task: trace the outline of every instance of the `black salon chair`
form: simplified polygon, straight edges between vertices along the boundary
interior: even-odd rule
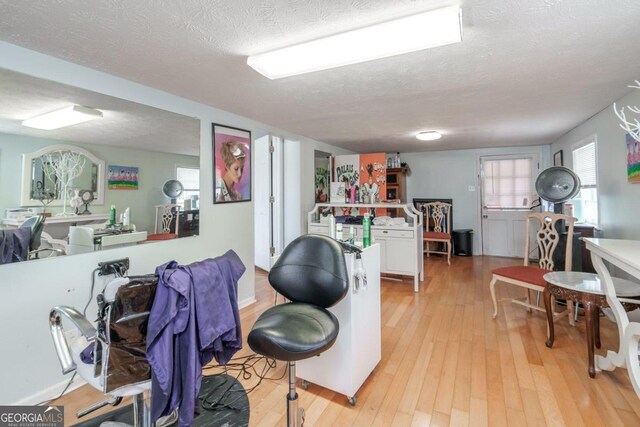
[[[52,338],[64,374],[75,371],[90,385],[108,395],[107,399],[82,410],[76,416],[82,417],[107,405],[117,406],[124,397],[133,396],[133,426],[151,427],[150,401],[151,377],[151,368],[146,358],[146,336],[148,317],[156,292],[158,280],[153,274],[147,276],[117,277],[109,282],[98,296],[98,317],[96,327],[82,314],[74,308],[66,306],[57,306],[51,309],[49,320]],[[68,331],[64,331],[63,320],[73,327]],[[124,425],[107,421],[103,425]],[[86,347],[93,342],[93,347],[89,352]],[[170,424],[175,418],[162,421]]]
[[[45,219],[45,215],[34,215],[23,222],[20,226],[20,228],[31,228],[31,235],[29,247],[28,259],[35,259],[39,258],[39,254],[43,252],[53,252],[64,255],[65,253],[63,249],[49,248],[40,248],[42,241],[42,232],[44,227]]]
[[[342,247],[338,242],[326,236],[314,235],[305,235],[296,239],[288,245],[270,271],[268,278],[270,283],[275,290],[291,302],[274,306],[263,313],[257,320],[248,336],[248,343],[252,350],[260,355],[289,362],[289,391],[287,395],[287,425],[292,427],[301,425],[304,412],[302,408],[298,409],[298,397],[295,386],[295,362],[315,356],[330,348],[338,337],[339,325],[337,318],[326,309],[340,301],[347,294],[349,280]]]

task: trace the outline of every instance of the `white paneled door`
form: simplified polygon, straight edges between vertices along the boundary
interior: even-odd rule
[[[523,154],[519,155],[485,156],[480,157],[481,183],[482,246],[484,255],[511,257],[524,257],[524,248],[525,216],[531,211],[530,207],[537,198],[535,191],[535,179],[539,172],[539,162],[537,154]]]
[[[282,170],[283,158],[282,139],[271,135],[267,135],[254,141],[254,195],[255,201],[254,205],[255,237],[255,265],[264,270],[269,271],[275,256],[281,252],[283,244],[283,205],[282,201],[283,193],[283,177]]]

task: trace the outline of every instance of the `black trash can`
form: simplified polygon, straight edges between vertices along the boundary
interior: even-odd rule
[[[452,231],[453,245],[454,254],[460,256],[473,256],[473,229],[459,229]]]

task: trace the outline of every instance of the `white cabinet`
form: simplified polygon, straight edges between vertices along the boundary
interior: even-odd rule
[[[321,212],[327,208],[338,208],[349,207],[361,209],[380,208],[397,210],[397,216],[404,216],[409,226],[381,226],[371,225],[372,241],[380,245],[380,271],[383,273],[403,275],[410,275],[414,277],[414,291],[418,292],[419,282],[424,280],[422,226],[422,214],[415,210],[412,205],[404,204],[358,204],[354,205],[342,204],[316,204],[313,210],[308,213],[308,234],[316,234],[329,235],[328,224],[321,222]],[[362,241],[362,225],[353,225],[356,240]],[[345,239],[349,239],[351,224],[343,224],[343,234]]]
[[[355,404],[355,394],[377,365],[381,359],[381,324],[380,301],[380,245],[375,244],[363,250],[362,261],[367,277],[367,287],[356,289],[353,282],[353,274],[355,259],[353,254],[345,254],[350,281],[348,293],[339,303],[329,309],[338,319],[340,329],[335,343],[331,348],[318,356],[296,362],[296,376],[305,380],[345,395]]]

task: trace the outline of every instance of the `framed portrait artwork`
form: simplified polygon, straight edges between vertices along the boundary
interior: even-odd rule
[[[556,152],[553,157],[553,165],[556,166],[563,166],[563,150],[560,150]]]
[[[242,202],[251,200],[251,132],[246,130],[217,124],[212,124],[213,142],[213,160],[214,182],[214,203]]]

